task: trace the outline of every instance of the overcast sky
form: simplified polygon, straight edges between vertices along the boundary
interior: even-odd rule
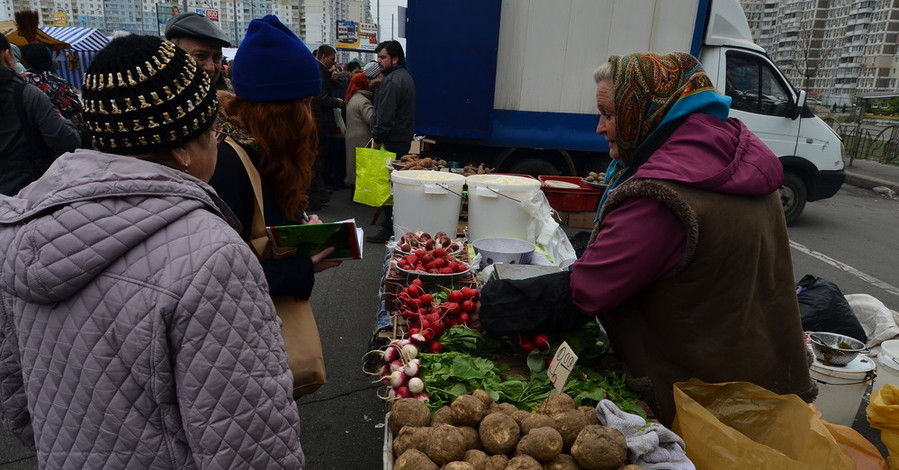
[[[402,43],[405,49],[405,39],[395,37],[398,33],[396,22],[397,9],[399,5],[404,7],[408,4],[406,0],[370,0],[372,15],[375,22],[378,22],[379,15],[378,12],[378,7],[380,7],[380,15],[381,35],[380,40],[396,39]]]

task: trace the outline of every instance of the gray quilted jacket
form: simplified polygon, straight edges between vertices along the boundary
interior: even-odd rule
[[[0,197],[0,416],[4,425],[25,445],[36,450],[40,468],[192,469],[197,468],[303,468],[305,459],[299,443],[299,418],[279,325],[259,262],[225,218],[230,214],[209,186],[176,170],[132,158],[81,150],[59,157],[43,177],[12,198]]]

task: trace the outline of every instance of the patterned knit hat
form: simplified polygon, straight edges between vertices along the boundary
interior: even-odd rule
[[[372,61],[367,64],[363,67],[363,71],[366,76],[370,79],[374,79],[380,72],[380,67],[376,61]]]
[[[154,36],[130,35],[115,39],[99,52],[87,70],[83,85],[84,118],[96,148],[113,154],[133,155],[165,151],[185,145],[198,137],[210,128],[216,117],[217,101],[208,76],[187,53],[170,42]]]

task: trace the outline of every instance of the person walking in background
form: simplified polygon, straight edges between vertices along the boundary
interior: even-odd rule
[[[14,71],[15,64],[8,39],[5,35],[0,34],[0,194],[13,195],[43,174],[55,158],[64,153],[78,148],[81,143],[81,136],[76,126],[70,121],[62,117],[49,98],[37,88],[26,84],[23,78]]]
[[[222,48],[231,46],[230,41],[220,28],[211,20],[206,17],[194,12],[185,12],[172,17],[166,22],[165,37],[180,47],[193,57],[210,77],[216,90],[227,90],[231,88],[229,81],[223,72],[223,55]]]
[[[373,92],[371,91],[380,80],[375,78],[380,76],[379,69],[376,63],[372,62],[364,68],[364,73],[354,74],[351,80],[344,99],[346,102],[347,126],[345,149],[346,161],[346,174],[345,185],[350,186],[355,186],[355,168],[356,162],[355,155],[356,147],[367,147],[371,140],[370,124],[374,109],[372,104]]]
[[[343,106],[343,100],[333,96],[333,87],[338,73],[334,66],[336,62],[336,51],[328,45],[321,45],[315,52],[315,57],[318,61],[318,67],[321,84],[321,89],[319,94],[313,102],[313,108],[319,129],[319,143],[318,154],[313,171],[313,177],[309,190],[309,209],[317,210],[330,201],[328,173],[331,167],[329,151],[331,133],[336,130],[335,110]]]
[[[380,69],[385,78],[374,94],[374,113],[372,119],[372,136],[375,148],[384,147],[387,151],[395,153],[398,158],[408,154],[414,134],[415,110],[415,84],[406,66],[403,48],[397,40],[383,41],[375,49]],[[385,243],[393,234],[392,206],[384,206],[384,221],[379,232],[365,238],[370,243]]]
[[[311,103],[320,94],[321,82],[317,61],[302,41],[272,14],[260,19],[253,20],[235,58],[232,79],[234,95],[222,92],[222,129],[231,139],[218,145],[219,162],[210,183],[235,214],[242,228],[241,235],[244,240],[250,240],[255,207],[255,193],[246,169],[231,141],[246,152],[259,174],[261,181],[265,223],[270,226],[320,222],[317,216],[304,217],[309,203],[307,194],[318,149],[318,134]],[[317,272],[338,266],[340,262],[323,259],[334,250],[330,249],[311,256],[298,256],[261,260],[271,296],[291,295],[299,299],[309,299]]]
[[[59,157],[43,177],[14,197],[0,197],[0,370],[0,420],[23,445],[35,450],[41,469],[86,468],[170,469],[175,468],[304,468],[304,456],[299,440],[299,417],[278,317],[267,291],[262,269],[251,250],[236,232],[234,217],[207,183],[216,165],[215,122],[217,103],[209,78],[185,52],[167,40],[150,36],[130,35],[113,40],[95,56],[84,77],[85,118],[95,150],[80,150]],[[109,86],[108,76],[132,77],[128,86]]]

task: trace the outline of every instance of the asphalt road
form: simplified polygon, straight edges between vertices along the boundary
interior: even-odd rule
[[[377,388],[362,371],[362,361],[374,331],[384,246],[365,244],[364,260],[346,261],[341,266],[318,275],[312,301],[321,332],[330,381],[315,393],[299,400],[302,423],[301,436],[309,470],[371,470],[382,468],[383,421],[386,408],[377,395]],[[871,191],[845,185],[835,198],[808,204],[803,215],[790,230],[794,270],[797,282],[804,274],[815,274],[835,282],[846,293],[867,293],[876,297],[895,310],[899,310],[899,244],[895,240],[899,230],[899,201],[886,200]],[[331,203],[318,213],[325,220],[355,219],[371,234],[379,227],[368,225],[375,209],[350,202],[351,191],[343,190],[333,194]],[[0,429],[0,470],[34,470],[37,460]],[[861,413],[854,427],[879,446],[879,432],[867,429]]]

